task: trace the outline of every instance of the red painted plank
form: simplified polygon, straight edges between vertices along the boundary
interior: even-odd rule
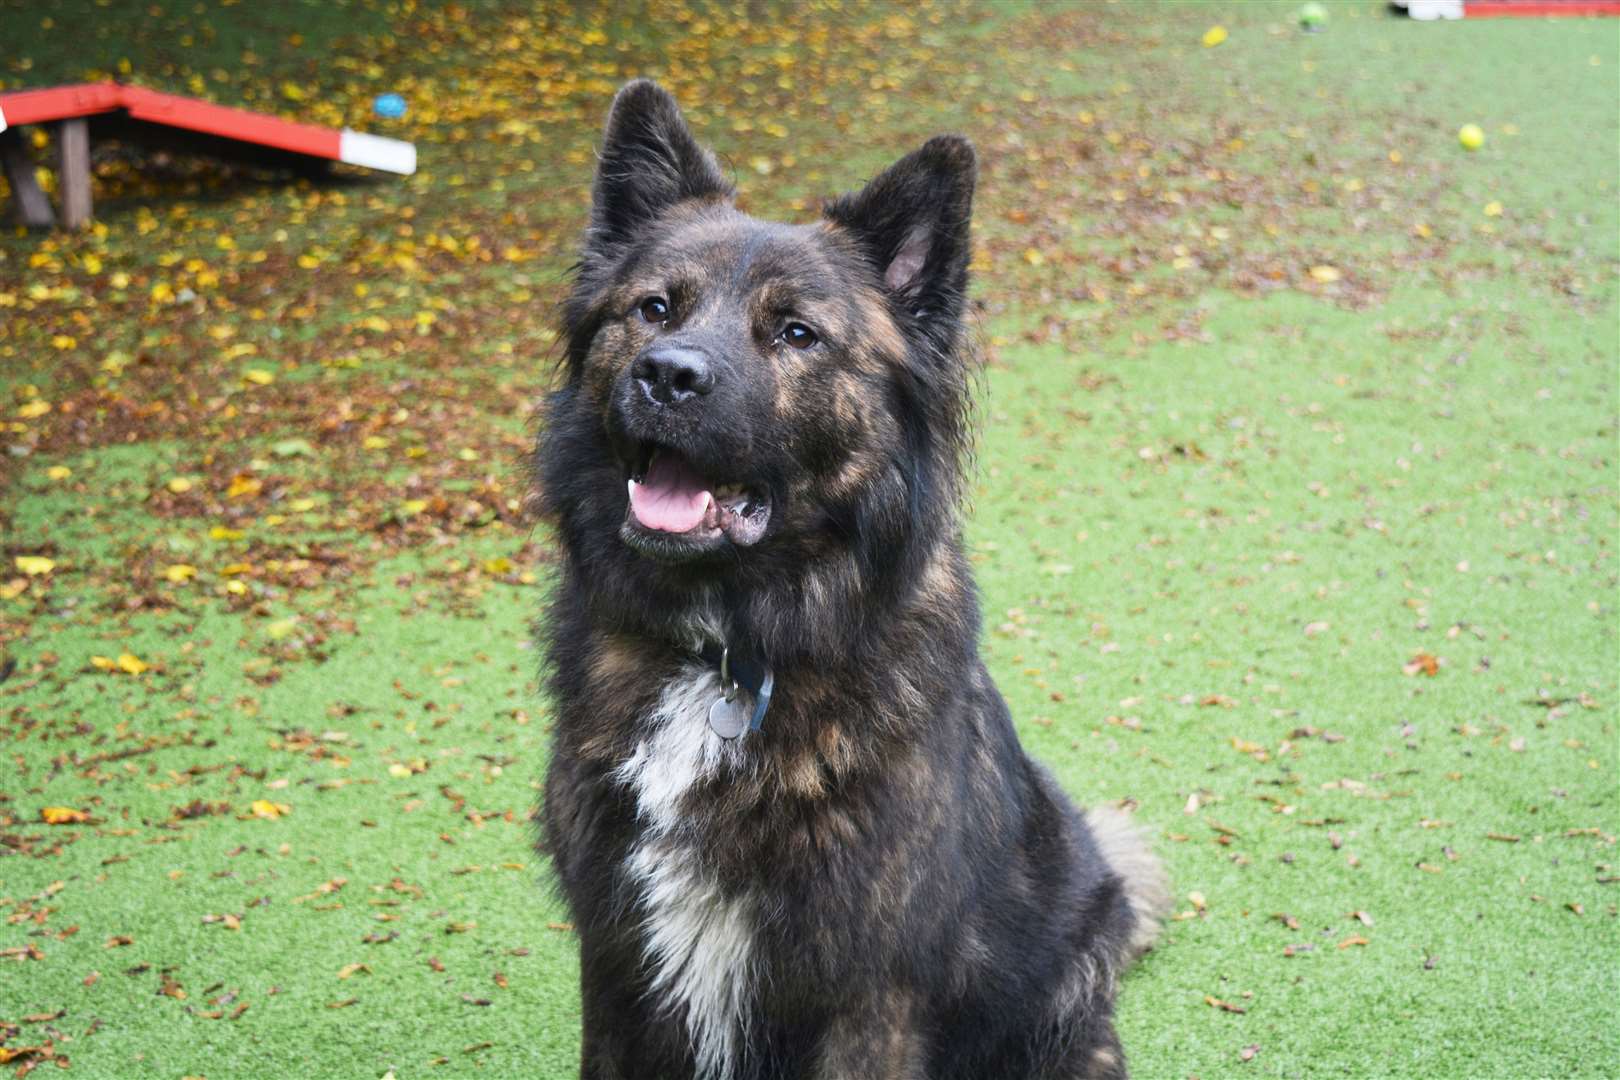
[[[133,86],[106,83],[73,85],[0,94],[0,130],[26,124],[59,121],[125,109],[132,119],[274,148],[406,175],[415,171],[416,157],[414,145],[400,140],[287,121],[267,115]]]
[[[0,110],[4,114],[7,126],[12,126],[53,121],[114,111],[122,105],[122,93],[125,88],[109,83],[99,84],[79,84],[30,90],[16,91],[0,94]]]
[[[337,160],[340,152],[340,134],[337,130],[287,121],[261,114],[131,86],[122,87],[123,103],[132,118],[263,145],[308,155]],[[0,108],[4,108],[9,122],[11,115],[10,106],[0,101]]]

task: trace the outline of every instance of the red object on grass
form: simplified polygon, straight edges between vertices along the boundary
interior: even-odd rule
[[[112,83],[93,83],[0,93],[0,132],[10,126],[75,119],[124,110],[131,119],[400,174],[409,175],[415,171],[416,155],[413,143],[350,131],[292,122],[259,113],[212,104],[197,99]]]
[[[1464,7],[1467,18],[1516,17],[1580,17],[1603,16],[1620,17],[1620,0],[1466,0]]]

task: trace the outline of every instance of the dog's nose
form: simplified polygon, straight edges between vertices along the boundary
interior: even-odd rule
[[[678,404],[696,396],[706,395],[713,390],[716,378],[705,354],[692,349],[666,346],[650,350],[635,361],[631,373],[650,399],[661,404]]]

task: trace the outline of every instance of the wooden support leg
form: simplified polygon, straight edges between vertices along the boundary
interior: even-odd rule
[[[38,183],[32,159],[24,142],[21,130],[13,127],[0,132],[0,161],[12,192],[17,217],[24,226],[49,228],[55,225],[55,217],[49,201]]]
[[[92,211],[90,164],[90,146],[87,120],[81,117],[60,121],[58,135],[58,146],[60,157],[59,180],[63,225],[70,229],[82,228],[89,223]]]

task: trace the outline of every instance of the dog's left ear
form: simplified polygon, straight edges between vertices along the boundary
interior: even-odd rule
[[[828,220],[850,231],[879,272],[885,288],[910,312],[923,317],[954,319],[960,316],[970,256],[970,224],[977,160],[971,143],[959,135],[936,136],[872,180],[861,191],[836,198],[823,211]]]
[[[687,199],[732,197],[734,190],[721,171],[712,153],[695,141],[672,95],[651,80],[639,79],[626,84],[615,96],[606,126],[593,193],[593,202],[587,248],[598,253],[620,246],[640,228],[674,204]]]

